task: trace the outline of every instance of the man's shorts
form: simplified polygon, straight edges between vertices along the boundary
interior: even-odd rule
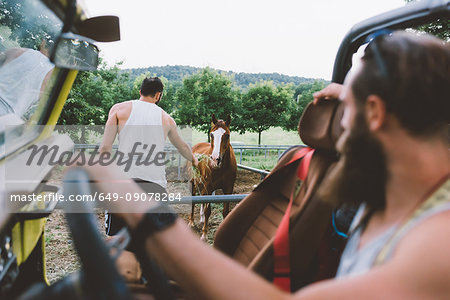
[[[126,225],[124,221],[113,213],[108,213],[106,210],[105,215],[105,231],[108,236],[112,236],[116,234]],[[153,182],[146,181],[138,178],[132,178],[146,193],[152,193],[167,194],[166,189],[159,185]]]

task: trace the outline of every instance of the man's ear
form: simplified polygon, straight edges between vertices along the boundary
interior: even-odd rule
[[[139,95],[142,96],[142,93],[140,89],[139,91]]]
[[[375,95],[368,95],[365,106],[366,118],[368,126],[371,131],[376,131],[380,129],[385,123],[386,117],[386,108],[385,103],[379,96]]]

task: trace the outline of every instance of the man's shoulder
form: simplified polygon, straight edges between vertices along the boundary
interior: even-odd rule
[[[450,247],[450,201],[443,205],[447,208],[433,214],[434,213],[430,212],[430,217],[426,219],[422,222],[417,225],[417,233],[423,233],[423,237],[428,239],[432,238],[434,234],[438,235],[442,232],[447,232],[446,240],[447,240]]]
[[[450,287],[447,280],[450,276],[450,261],[448,258],[448,249],[450,246],[450,210],[445,210],[425,219],[418,224],[403,237],[395,249],[392,258],[376,268],[374,268],[364,276],[360,277],[358,284],[361,288],[368,289],[379,286],[374,291],[375,294],[381,292],[385,295],[387,294],[396,295],[390,298],[401,299],[445,299],[442,295],[448,295],[450,292]],[[393,280],[395,280],[395,285],[388,285]]]
[[[163,125],[165,122],[165,125],[169,125],[170,124],[175,123],[174,119],[166,112],[161,108],[162,119]]]
[[[131,107],[134,100],[127,100],[129,101],[125,101],[114,104],[111,109],[119,109]]]
[[[133,100],[130,100],[126,101],[118,103],[115,104],[111,107],[110,112],[121,113],[126,112],[130,112],[132,108],[132,104]]]
[[[430,252],[434,250],[432,245],[442,245],[444,244],[450,247],[450,201],[445,202],[438,211],[429,210],[422,218],[418,218],[416,223],[405,236],[399,245],[399,250],[406,245],[406,248],[414,244],[422,245],[422,249],[428,249]],[[415,250],[415,247],[411,248]],[[404,250],[410,250],[409,248]]]
[[[130,101],[126,101],[114,104],[111,108],[109,114],[110,116],[114,114],[120,119],[126,120],[129,116],[131,113],[132,108],[132,104],[133,100],[128,100]]]
[[[442,276],[450,277],[450,261],[448,258],[448,250],[450,247],[450,208],[435,214],[425,219],[416,226],[404,237],[395,253],[393,258],[416,266],[419,273],[429,272],[432,274],[431,279]]]

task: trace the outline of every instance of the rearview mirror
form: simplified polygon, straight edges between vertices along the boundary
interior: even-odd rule
[[[83,20],[78,26],[77,24],[78,33],[84,36],[92,39],[99,42],[112,42],[120,40],[120,35],[119,18],[116,16],[98,16]]]
[[[70,33],[63,33],[58,40],[55,46],[51,60],[55,65],[57,67],[69,69],[74,69],[84,71],[89,71],[96,70],[99,62],[99,50],[92,40],[69,32]]]

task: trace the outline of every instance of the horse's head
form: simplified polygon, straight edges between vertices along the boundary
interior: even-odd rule
[[[229,128],[231,121],[230,114],[225,121],[221,120],[217,120],[214,114],[212,114],[212,126],[210,131],[211,139],[211,146],[213,150],[211,156],[211,158],[216,165],[219,166],[223,160],[224,154],[229,150],[230,146],[230,132]]]

